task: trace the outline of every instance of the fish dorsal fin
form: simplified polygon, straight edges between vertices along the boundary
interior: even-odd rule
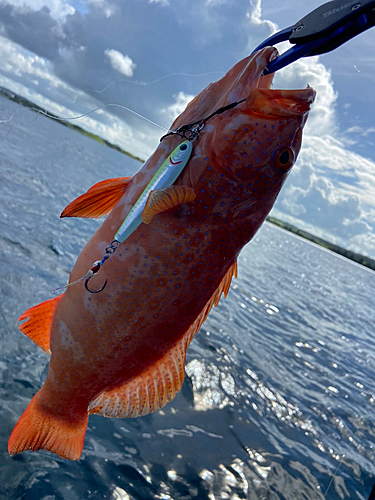
[[[121,198],[132,179],[132,177],[123,177],[119,178],[115,178],[102,181],[93,186],[84,194],[80,196],[69,204],[63,211],[60,216],[61,218],[66,217],[99,218],[109,214]]]
[[[47,353],[51,355],[50,346],[50,339],[52,320],[58,303],[64,294],[58,296],[43,302],[25,311],[18,319],[20,321],[27,319],[23,324],[20,325],[19,329],[27,336],[38,346]]]
[[[197,197],[193,189],[187,186],[179,185],[174,185],[151,191],[148,198],[144,209],[142,213],[142,222],[145,224],[149,224],[154,216],[160,213],[168,211],[181,205],[192,201]]]
[[[235,262],[230,268],[215,291],[198,316],[180,340],[155,364],[148,369],[119,387],[104,391],[94,400],[89,405],[88,410],[90,414],[100,414],[107,417],[120,418],[138,417],[149,414],[162,408],[175,397],[176,393],[181,389],[185,374],[184,368],[187,348],[202,324],[207,317],[212,307],[217,305],[222,294],[226,296],[229,290],[231,281],[233,276],[237,277],[237,263]]]

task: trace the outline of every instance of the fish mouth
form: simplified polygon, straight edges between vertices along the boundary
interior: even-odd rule
[[[304,89],[271,89],[274,77],[274,73],[268,74],[264,73],[270,62],[276,59],[279,54],[276,48],[272,47],[267,47],[250,56],[249,65],[255,65],[256,70],[253,74],[252,80],[246,85],[245,106],[246,112],[258,113],[275,116],[290,116],[303,114],[310,110],[311,105],[315,99],[316,93],[309,85]]]
[[[269,64],[276,59],[279,55],[278,50],[274,47],[267,47],[262,49],[256,53],[250,56],[249,64],[256,65],[255,73],[252,80],[251,88],[270,89],[272,85],[275,73],[264,74],[265,70],[267,69]]]
[[[283,90],[271,89],[274,73],[265,74],[266,69],[271,61],[277,58],[279,54],[275,47],[266,47],[236,63],[221,79],[209,85],[194,98],[188,105],[186,109],[171,125],[171,129],[175,129],[188,123],[194,123],[214,114],[221,108],[236,103],[235,109],[244,114],[255,115],[285,117],[300,115],[308,112],[315,98],[315,91],[309,86],[305,89]]]
[[[289,116],[302,114],[308,111],[315,98],[315,91],[309,86],[305,89],[295,89],[291,90],[277,89],[271,89],[275,73],[265,74],[265,71],[271,61],[277,58],[279,54],[277,49],[273,47],[266,47],[240,61],[228,74],[231,78],[231,84],[224,95],[227,102],[246,100],[241,106],[241,110],[247,113],[259,113],[264,115],[281,116]]]

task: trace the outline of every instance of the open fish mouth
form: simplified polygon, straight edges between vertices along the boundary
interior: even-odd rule
[[[241,111],[248,113],[258,113],[275,116],[290,116],[300,114],[308,111],[315,98],[315,91],[310,87],[303,89],[283,90],[285,89],[271,89],[274,77],[274,73],[264,75],[264,72],[270,62],[277,58],[279,54],[276,48],[272,47],[266,47],[246,58],[237,64],[227,75],[233,77],[225,96],[226,102],[240,101],[246,98],[246,102],[241,105]]]
[[[257,69],[256,76],[247,88],[245,107],[247,111],[276,116],[288,116],[299,115],[309,111],[311,105],[315,99],[316,93],[309,85],[304,89],[271,89],[274,77],[274,73],[264,75],[264,72],[270,62],[277,58],[279,54],[276,48],[272,47],[267,47],[253,55]]]
[[[264,74],[266,68],[279,54],[275,47],[265,47],[256,53],[246,57],[233,66],[224,77],[208,86],[189,103],[185,111],[173,122],[171,129],[175,129],[189,123],[194,123],[214,113],[219,109],[234,103],[241,103],[234,108],[244,114],[257,114],[284,117],[296,116],[306,113],[315,99],[315,91],[309,86],[305,89],[281,90],[271,89],[274,74]]]

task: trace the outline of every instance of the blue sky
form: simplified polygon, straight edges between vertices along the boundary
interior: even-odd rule
[[[0,85],[7,87],[61,116],[70,117],[91,111],[104,104],[118,104],[131,109],[164,127],[168,127],[176,115],[181,112],[189,100],[210,82],[217,79],[273,32],[293,24],[323,2],[312,0],[307,3],[298,0],[164,0],[0,0]],[[317,89],[318,95],[308,123],[300,156],[274,208],[273,215],[355,251],[375,257],[375,95],[374,91],[375,67],[375,31],[374,27],[327,55],[301,60],[277,73],[273,87],[289,88],[304,87],[308,84]],[[74,122],[144,158],[151,154],[157,145],[163,130],[121,108],[110,106]],[[285,50],[289,44],[280,44],[279,50]]]

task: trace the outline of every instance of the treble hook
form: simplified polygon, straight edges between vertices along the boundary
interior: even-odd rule
[[[100,289],[96,290],[91,290],[88,286],[89,280],[94,276],[89,276],[85,281],[85,286],[86,290],[90,292],[91,293],[98,293],[102,292],[105,288],[107,284],[107,278],[105,281],[103,285]]]

